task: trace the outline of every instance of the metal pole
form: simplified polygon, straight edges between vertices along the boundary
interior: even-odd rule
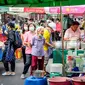
[[[65,68],[64,57],[64,42],[63,29],[63,22],[62,9],[62,4],[60,0],[60,15],[62,27],[62,33],[61,31],[62,37],[62,58],[63,70],[63,76],[65,76],[65,71],[64,66]]]
[[[7,12],[4,12],[4,22],[6,25],[6,16]]]

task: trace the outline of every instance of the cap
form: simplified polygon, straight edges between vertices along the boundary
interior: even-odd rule
[[[56,29],[56,24],[53,22],[52,22],[47,25],[55,31]]]

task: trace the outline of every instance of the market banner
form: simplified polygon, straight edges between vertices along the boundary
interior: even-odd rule
[[[24,8],[24,12],[28,12],[31,13],[29,12],[34,13],[45,13],[45,9],[43,8]]]
[[[60,13],[60,7],[49,7],[49,13],[55,14]]]
[[[78,14],[76,13],[80,14],[84,13],[85,9],[85,6],[77,6],[79,7],[75,6],[70,6],[72,7],[66,6],[68,7],[62,7],[62,12],[66,14],[68,13],[73,14]]]
[[[24,7],[9,7],[9,12],[24,12]]]
[[[0,12],[8,12],[9,10],[9,8],[7,7],[0,7]]]
[[[85,5],[81,6],[63,6],[62,9],[62,13],[65,14],[81,14],[85,12]],[[55,14],[60,13],[60,7],[49,7],[49,13]]]

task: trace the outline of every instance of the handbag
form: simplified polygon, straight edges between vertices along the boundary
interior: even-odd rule
[[[6,56],[5,60],[9,62],[10,61],[14,60],[15,58],[14,54],[14,50],[13,45],[9,44],[11,43],[9,41],[7,49]]]

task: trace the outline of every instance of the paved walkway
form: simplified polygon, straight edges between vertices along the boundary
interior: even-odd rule
[[[20,79],[20,78],[22,71],[23,67],[23,63],[21,61],[17,61],[16,64],[16,75],[14,76],[3,76],[1,75],[4,71],[4,68],[2,63],[0,63],[0,81],[0,85],[24,85],[24,80]],[[28,76],[28,75],[27,74],[27,76]]]

